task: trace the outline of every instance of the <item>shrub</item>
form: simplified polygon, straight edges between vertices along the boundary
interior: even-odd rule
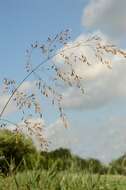
[[[24,169],[24,165],[27,164],[28,167],[31,168],[33,164],[34,158],[37,154],[36,150],[32,143],[30,139],[26,138],[25,137],[24,135],[20,134],[13,133],[7,130],[0,130],[0,165],[1,171],[5,173],[6,174],[11,170],[16,170],[17,166],[20,169]],[[25,164],[24,162],[25,159]]]

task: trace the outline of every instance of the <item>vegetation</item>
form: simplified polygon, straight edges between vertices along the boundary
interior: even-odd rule
[[[28,170],[21,173],[17,173],[16,175],[12,175],[8,177],[4,178],[2,175],[0,178],[0,189],[3,190],[7,190],[5,189],[12,190],[61,190],[125,190],[126,184],[126,178],[121,176],[116,176],[108,175],[104,176],[96,175],[92,175],[91,173],[79,172],[80,173],[74,172],[66,171],[60,172],[56,172],[54,168],[54,170],[50,169],[49,171],[45,171],[37,170],[28,171]]]
[[[11,173],[9,172],[14,172],[17,168],[21,170],[23,169],[23,165],[24,165],[23,161],[24,159],[26,164],[27,162],[27,166],[30,168],[31,165],[35,156],[37,156],[37,153],[35,148],[32,143],[30,139],[26,139],[23,135],[19,134],[13,133],[7,130],[1,130],[0,133],[0,166],[1,172],[5,173],[6,174]],[[31,158],[32,156],[32,160]]]
[[[125,155],[106,166],[98,160],[92,158],[88,159],[83,159],[73,154],[67,149],[60,148],[60,149],[48,152],[37,152],[32,142],[32,141],[20,134],[16,134],[6,130],[0,130],[0,166],[1,170],[0,177],[0,190],[7,190],[5,189],[14,190],[19,189],[23,190],[27,189],[46,190],[57,190],[61,189],[66,190],[72,190],[76,189],[81,190],[124,190],[126,186],[125,169]],[[118,175],[122,173],[124,175]]]

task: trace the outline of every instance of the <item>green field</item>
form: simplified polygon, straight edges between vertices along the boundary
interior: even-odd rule
[[[1,176],[0,179],[0,190],[126,190],[126,177],[113,175],[97,175],[87,174],[83,172],[70,172],[66,171],[62,172],[57,172],[57,174],[54,170],[46,171],[38,170],[28,171],[28,170],[21,173],[17,173],[16,175],[12,174],[14,175],[7,177]]]

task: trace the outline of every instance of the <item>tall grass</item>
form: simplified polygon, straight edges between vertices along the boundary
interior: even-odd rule
[[[125,190],[126,188],[126,178],[121,176],[103,175],[104,176],[97,174],[95,175],[90,173],[80,172],[65,171],[61,172],[56,172],[54,168],[47,171],[45,170],[33,170],[31,171],[27,170],[21,173],[14,174],[8,177],[1,176],[0,179],[0,190]]]

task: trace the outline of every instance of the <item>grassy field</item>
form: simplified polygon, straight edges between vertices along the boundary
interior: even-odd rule
[[[41,171],[37,170],[29,171],[27,170],[21,173],[17,173],[16,175],[12,174],[13,175],[8,177],[0,176],[0,190],[126,190],[126,178],[122,176],[110,175],[93,175],[89,173],[87,174],[84,172],[66,172],[68,171],[61,172],[57,172],[56,174],[55,170],[45,171]]]

